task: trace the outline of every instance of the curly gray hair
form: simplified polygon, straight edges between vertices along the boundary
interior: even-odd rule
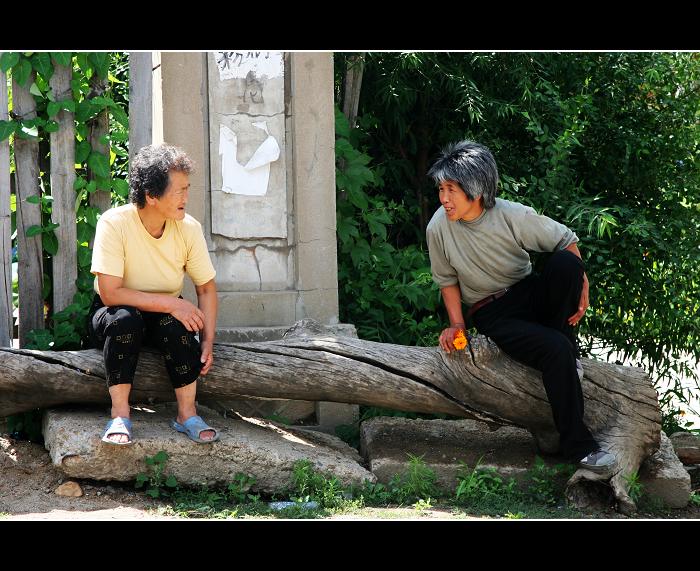
[[[177,147],[163,143],[159,145],[149,145],[141,148],[131,161],[129,176],[130,191],[129,196],[131,202],[136,204],[140,208],[144,208],[146,204],[146,195],[155,198],[160,198],[165,192],[169,184],[169,172],[172,170],[188,174],[194,169],[194,163],[183,150]]]

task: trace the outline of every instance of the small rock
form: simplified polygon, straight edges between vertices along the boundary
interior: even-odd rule
[[[97,492],[96,493],[96,494],[98,497],[102,495],[102,493],[103,492],[99,491]]]
[[[83,492],[81,488],[77,483],[72,481],[68,481],[58,487],[55,492],[56,495],[67,497],[79,497],[83,495]]]
[[[677,432],[670,436],[673,447],[678,457],[684,465],[691,465],[700,463],[700,437],[688,432]]]

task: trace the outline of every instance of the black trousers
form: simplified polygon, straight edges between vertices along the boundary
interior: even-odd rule
[[[479,332],[489,337],[509,356],[541,372],[546,393],[552,409],[555,426],[559,432],[561,453],[575,462],[599,447],[583,421],[584,400],[575,362],[578,350],[574,329],[566,320],[577,311],[583,284],[584,265],[580,258],[565,249],[553,254],[547,262],[541,275],[532,274],[516,284],[502,297],[480,308],[472,316],[474,324]]]
[[[184,325],[170,314],[142,311],[130,306],[104,306],[100,297],[96,294],[88,316],[88,328],[93,345],[103,351],[108,386],[133,383],[139,355],[142,346],[156,347],[164,355],[166,368],[173,388],[177,389],[196,381],[203,365],[200,361],[201,355],[201,346],[194,333],[187,330]]]

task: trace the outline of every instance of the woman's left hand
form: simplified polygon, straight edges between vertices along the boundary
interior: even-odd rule
[[[205,341],[201,341],[201,350],[202,352],[200,361],[204,364],[200,372],[200,375],[206,375],[209,371],[213,363],[213,342]]]
[[[583,285],[581,295],[577,312],[568,318],[568,323],[573,326],[577,325],[580,320],[584,315],[586,311],[589,306],[589,284],[587,276],[584,271],[583,278]]]

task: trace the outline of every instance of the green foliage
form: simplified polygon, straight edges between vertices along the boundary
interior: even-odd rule
[[[361,498],[364,504],[370,506],[380,506],[389,504],[396,501],[394,494],[387,486],[379,482],[375,483],[365,480],[361,487],[351,487],[353,497]]]
[[[230,509],[232,505],[239,506],[251,504],[257,507],[260,502],[260,496],[250,493],[252,487],[257,479],[249,475],[242,473],[236,473],[232,482],[223,490],[211,488],[203,485],[198,487],[179,486],[174,475],[165,475],[165,468],[169,457],[166,451],[159,451],[156,455],[144,457],[148,472],[138,474],[135,483],[136,488],[141,488],[147,485],[146,494],[155,499],[161,499],[171,501],[173,505],[171,512],[184,517],[228,518],[238,516],[238,509]],[[264,512],[268,510],[256,507],[255,511]]]
[[[99,211],[89,204],[91,194],[99,190],[112,192],[112,205],[124,203],[128,195],[128,185],[125,178],[128,168],[128,153],[126,147],[128,139],[128,59],[125,53],[7,52],[0,57],[0,68],[7,70],[22,85],[26,84],[31,72],[36,72],[35,79],[30,87],[36,104],[37,117],[28,121],[11,113],[12,120],[0,122],[0,140],[10,137],[35,138],[39,143],[41,153],[47,154],[50,133],[58,130],[57,114],[64,110],[75,114],[76,146],[76,180],[74,186],[76,197],[78,278],[76,284],[78,290],[69,306],[61,311],[53,311],[51,278],[53,258],[58,252],[58,242],[54,232],[58,225],[51,222],[52,204],[50,172],[42,172],[40,182],[42,194],[28,201],[41,204],[42,223],[27,229],[27,236],[41,235],[44,254],[45,280],[43,294],[48,312],[46,329],[28,332],[28,348],[47,350],[82,349],[87,341],[86,318],[92,298],[93,277],[89,271],[92,253],[89,244],[93,239]],[[104,154],[97,148],[93,149],[88,137],[92,121],[107,108],[110,115],[110,131],[99,143],[110,144],[110,154]],[[49,84],[55,65],[71,66],[73,70],[70,96],[57,100]],[[108,78],[107,90],[96,89],[94,83],[97,78]],[[13,232],[16,226],[13,212]]]
[[[685,419],[686,413],[684,409],[674,405],[674,402],[669,402],[668,395],[666,399],[666,406],[662,407],[662,430],[669,436],[677,432],[695,432],[700,427],[694,427],[694,422]],[[676,395],[680,401],[684,400],[684,394]]]
[[[147,472],[140,472],[137,476],[135,484],[136,488],[140,488],[147,484],[147,488],[145,493],[153,498],[166,497],[170,495],[172,490],[178,487],[176,478],[172,475],[165,475],[165,466],[169,457],[166,451],[161,450],[153,456],[145,456],[145,463],[147,467]]]
[[[632,501],[637,502],[639,501],[643,494],[643,486],[640,481],[639,474],[635,471],[623,477],[628,487],[628,494]]]
[[[302,503],[316,500],[321,508],[334,508],[340,506],[346,500],[341,482],[331,474],[324,475],[317,472],[309,460],[299,460],[293,466],[291,497],[292,501]]]
[[[39,409],[36,409],[7,417],[7,432],[14,438],[30,441],[30,442],[43,443],[42,427],[43,411]]]
[[[355,324],[361,338],[388,341],[395,343],[429,345],[437,343],[437,322],[434,315],[440,293],[432,283],[427,254],[424,248],[411,245],[400,247],[400,238],[390,232],[392,227],[406,222],[411,215],[401,200],[387,200],[380,192],[383,185],[381,169],[370,167],[370,157],[359,149],[360,131],[351,131],[346,117],[336,108],[336,183],[338,191],[337,207],[338,271],[341,319]]]
[[[690,504],[696,506],[700,506],[700,494],[696,491],[690,493]]]
[[[255,484],[256,480],[254,477],[239,472],[235,474],[234,479],[228,486],[226,495],[229,500],[235,503],[240,504],[252,501],[255,502],[259,500],[259,496],[250,493],[251,488]]]
[[[426,499],[420,499],[412,506],[418,513],[422,513],[424,511],[432,508],[433,506],[430,498],[429,497]]]
[[[542,458],[537,456],[533,467],[528,472],[528,485],[525,494],[529,499],[542,504],[553,505],[564,501],[564,491],[566,486],[566,482],[571,478],[576,468],[570,464],[558,464],[552,467],[546,465]]]
[[[360,337],[389,341],[413,344],[425,344],[427,331],[437,332],[447,320],[435,289],[417,277],[428,267],[425,251],[425,226],[439,205],[436,190],[425,174],[440,148],[454,140],[468,137],[488,145],[498,161],[501,197],[525,203],[572,228],[578,234],[591,288],[591,307],[579,328],[584,353],[605,347],[644,367],[662,390],[662,405],[690,390],[680,385],[682,375],[694,377],[700,355],[700,329],[696,318],[700,302],[700,136],[700,56],[691,53],[371,53],[366,56],[357,129],[336,126],[337,139],[349,142],[336,150],[340,158],[352,148],[364,155],[353,191],[345,190],[343,176],[338,184],[339,278],[343,319],[357,324]],[[407,255],[414,261],[401,267],[409,291],[422,284],[423,294],[413,300],[385,287]],[[336,54],[336,96],[341,101],[346,60],[352,53]],[[375,234],[364,216],[383,207],[390,215]],[[385,232],[394,265],[383,263],[380,242]],[[394,293],[395,306],[383,300],[386,293]],[[376,175],[359,174],[361,165]]]
[[[477,462],[475,467],[470,471],[464,462],[458,472],[458,483],[455,493],[455,499],[457,503],[468,504],[484,501],[496,496],[512,497],[515,493],[516,482],[511,478],[506,484],[494,468],[486,467],[481,466],[481,457]]]
[[[408,453],[409,462],[407,470],[402,474],[396,474],[389,484],[389,488],[392,494],[392,499],[398,503],[403,504],[417,502],[421,500],[427,500],[444,495],[438,488],[436,484],[436,473],[424,463],[423,456],[419,457]]]

